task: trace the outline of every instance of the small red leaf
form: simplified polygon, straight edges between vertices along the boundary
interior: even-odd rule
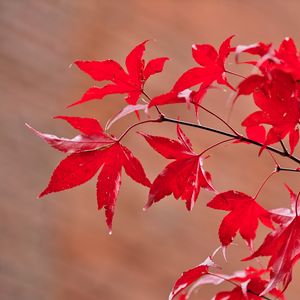
[[[216,267],[215,263],[212,261],[210,257],[208,257],[205,261],[196,267],[186,271],[182,273],[180,277],[175,283],[169,296],[169,300],[173,299],[181,292],[186,288],[199,279],[203,276],[208,274],[209,272],[209,267]]]
[[[223,246],[228,246],[232,241],[238,230],[242,237],[250,247],[256,235],[256,228],[257,230],[259,220],[266,226],[272,229],[274,228],[271,219],[271,214],[257,203],[253,198],[243,193],[231,190],[226,192],[221,193],[214,197],[206,206],[216,209],[226,210],[231,212],[223,219],[219,229],[219,237]]]
[[[202,158],[193,152],[190,141],[178,127],[177,132],[179,138],[179,142],[162,137],[158,137],[142,134],[151,147],[165,157],[169,159],[176,159],[175,161],[167,165],[163,171],[156,177],[150,189],[149,194],[148,201],[145,208],[149,208],[154,203],[171,194],[173,194],[176,199],[180,198],[186,202],[186,206],[188,210],[192,209],[198,197],[201,188],[213,191],[214,189],[211,184],[211,179],[210,174],[204,171],[202,165]]]

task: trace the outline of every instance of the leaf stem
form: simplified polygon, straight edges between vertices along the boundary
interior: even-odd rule
[[[295,204],[295,209],[296,217],[298,217],[298,203],[300,195],[300,192],[299,192],[296,199]]]
[[[191,101],[191,103],[199,107],[216,118],[220,121],[232,131],[235,135],[240,136],[241,136],[236,130],[223,119],[219,116],[213,112],[201,105],[193,101]]]
[[[144,90],[142,90],[142,94],[150,101],[152,100],[151,97],[150,98]],[[159,108],[157,107],[159,106],[155,106],[156,109],[159,115],[162,116],[163,115]]]
[[[271,158],[275,164],[277,169],[278,169],[278,172],[280,168],[279,164],[274,156],[271,151],[267,149],[268,152]]]
[[[236,76],[241,78],[245,79],[248,78],[244,76],[237,73],[231,71],[225,70],[226,73]]]
[[[232,138],[229,139],[227,139],[214,144],[209,147],[199,154],[199,156],[201,156],[208,151],[222,144],[227,142],[235,140]]]
[[[159,118],[155,119],[153,119],[142,121],[135,123],[126,129],[120,136],[117,140],[117,142],[120,142],[126,135],[130,130],[139,125],[147,123],[155,123],[162,122],[163,117],[162,119],[161,115]]]
[[[232,138],[241,141],[239,142],[244,142],[252,144],[260,147],[264,146],[263,144],[240,135],[232,134],[224,131],[209,127],[185,121],[175,119],[167,117],[163,115],[161,117],[162,121],[174,123],[192,127],[212,132]],[[266,146],[266,150],[267,149],[284,157],[286,157],[293,161],[298,162],[296,163],[300,164],[300,159],[290,154],[270,146]]]
[[[279,172],[278,167],[276,167],[276,168],[272,173],[268,175],[262,183],[257,192],[253,198],[256,199],[265,185],[268,181],[274,174]]]

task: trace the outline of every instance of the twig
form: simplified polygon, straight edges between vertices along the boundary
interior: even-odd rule
[[[175,119],[167,117],[163,115],[161,117],[162,121],[179,124],[196,128],[199,128],[208,131],[212,132],[232,138],[241,141],[239,142],[244,142],[255,145],[261,147],[265,146],[264,145],[256,141],[250,139],[243,136],[229,133],[224,131],[209,127],[198,124],[193,123]],[[284,157],[286,157],[293,161],[298,162],[296,163],[300,164],[300,159],[284,151],[280,151],[279,149],[274,148],[270,146],[266,146],[266,150],[267,149]]]

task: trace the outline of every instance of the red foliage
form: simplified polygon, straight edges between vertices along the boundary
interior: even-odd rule
[[[212,185],[210,174],[203,169],[204,154],[213,148],[230,141],[236,141],[232,145],[242,142],[259,146],[259,154],[263,149],[288,158],[295,166],[287,168],[279,165],[272,154],[276,169],[271,174],[286,171],[300,173],[300,160],[294,154],[299,143],[300,103],[300,56],[293,40],[289,38],[283,40],[278,49],[271,44],[260,42],[249,45],[230,46],[232,37],[228,37],[221,45],[218,51],[211,44],[196,44],[192,46],[192,56],[198,65],[191,68],[184,72],[175,83],[169,92],[150,98],[144,89],[146,81],[153,75],[162,71],[167,58],[163,57],[150,60],[146,65],[143,58],[146,41],[136,46],[126,58],[126,71],[115,60],[91,61],[75,61],[77,67],[98,82],[111,81],[102,87],[92,87],[72,106],[95,99],[101,99],[108,94],[126,94],[127,105],[108,122],[106,130],[115,122],[133,112],[144,111],[147,118],[128,127],[118,139],[105,131],[96,119],[64,116],[56,117],[65,120],[74,128],[80,131],[79,135],[70,139],[42,133],[30,127],[36,135],[43,139],[54,148],[69,154],[55,169],[48,185],[40,196],[72,188],[89,180],[98,172],[97,191],[98,208],[105,208],[107,226],[111,232],[116,201],[121,183],[121,168],[135,181],[150,188],[146,209],[172,193],[176,199],[182,198],[188,210],[192,209],[202,188],[216,194],[206,206],[230,212],[222,220],[219,230],[220,246],[229,247],[238,231],[252,251],[245,261],[261,256],[271,256],[267,268],[257,268],[249,267],[232,275],[219,274],[210,270],[216,267],[211,256],[203,263],[183,273],[175,283],[170,295],[170,299],[177,297],[181,300],[186,300],[196,288],[208,283],[218,285],[226,281],[233,284],[233,290],[219,292],[214,296],[215,300],[259,299],[271,296],[284,299],[283,293],[292,279],[292,268],[300,256],[300,235],[299,196],[288,185],[291,201],[291,209],[279,208],[268,211],[257,202],[257,197],[264,185],[271,176],[264,180],[255,197],[231,190],[218,193]],[[173,160],[158,175],[151,184],[141,164],[125,146],[120,143],[123,138],[134,127],[149,122],[166,123],[177,123],[177,140],[140,133],[152,148],[167,159]],[[250,113],[244,120],[241,125],[245,127],[246,136],[240,134],[222,118],[202,106],[201,102],[208,90],[219,86],[227,87],[236,93],[233,104],[243,95],[248,95],[257,107],[256,111]],[[221,131],[217,129],[168,117],[161,112],[160,106],[175,103],[193,103],[197,117],[200,108],[210,113],[229,128],[231,132]],[[178,124],[195,127],[229,137],[203,150],[200,154],[195,152],[189,139]],[[235,73],[226,66],[227,60],[231,53],[235,53],[235,62],[247,64],[251,69],[247,77]],[[259,221],[271,230],[260,247],[253,252],[252,243],[256,236]],[[227,78],[227,73],[242,80],[234,87]],[[157,118],[149,119],[148,111],[152,110],[158,114]],[[249,61],[241,62],[240,55],[252,56]],[[289,143],[289,151],[285,146],[286,138]],[[253,68],[258,71],[254,75]],[[138,102],[143,97],[143,103]]]

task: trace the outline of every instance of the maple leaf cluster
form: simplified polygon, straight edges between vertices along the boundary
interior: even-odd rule
[[[147,40],[136,46],[128,55],[125,62],[126,70],[115,60],[91,61],[76,61],[75,65],[99,84],[88,89],[79,100],[75,101],[70,107],[94,100],[102,100],[105,96],[113,94],[125,94],[126,104],[122,110],[109,119],[104,129],[95,118],[64,116],[55,117],[68,123],[80,133],[73,138],[61,138],[54,135],[43,133],[27,125],[37,135],[54,148],[68,154],[55,169],[47,186],[38,197],[72,188],[86,182],[98,174],[96,193],[98,209],[104,209],[108,228],[111,234],[114,214],[121,183],[122,170],[136,182],[149,188],[148,200],[145,205],[145,210],[170,195],[185,202],[187,210],[192,210],[202,188],[213,194],[213,198],[207,203],[207,207],[228,212],[219,225],[219,240],[224,254],[238,232],[250,250],[249,256],[241,260],[246,261],[263,256],[271,257],[266,268],[249,266],[231,276],[211,270],[218,267],[213,260],[213,255],[196,267],[183,273],[173,286],[169,299],[187,300],[197,288],[205,284],[218,285],[226,281],[233,285],[233,290],[218,292],[213,298],[214,300],[257,299],[272,297],[284,299],[284,291],[292,280],[292,267],[300,257],[300,235],[299,196],[286,184],[290,197],[291,208],[280,208],[268,210],[258,203],[257,199],[264,186],[273,175],[281,171],[291,171],[299,174],[300,160],[294,155],[299,141],[300,107],[300,56],[293,40],[289,38],[284,39],[277,50],[273,45],[261,42],[249,45],[231,46],[233,35],[222,43],[218,50],[210,44],[196,44],[192,46],[192,56],[196,64],[181,75],[170,90],[160,95],[150,97],[145,89],[145,84],[151,76],[163,71],[167,57],[155,58],[146,63],[143,57]],[[226,144],[233,146],[241,142],[259,146],[259,154],[266,148],[274,161],[275,169],[261,185],[254,196],[248,195],[240,191],[231,190],[219,192],[213,183],[211,174],[205,170],[204,165],[207,154],[211,149]],[[152,182],[148,178],[141,163],[123,143],[123,138],[136,126],[147,123],[161,124],[167,122],[176,124],[177,139],[152,135],[145,132],[137,132],[156,152],[171,162],[165,166]],[[242,121],[241,126],[245,128],[245,135],[240,134],[226,121],[204,107],[202,103],[205,95],[213,88],[228,88],[234,95],[233,106],[241,96],[250,96],[257,108]],[[190,140],[179,125],[190,126],[228,137],[201,151],[195,151]],[[196,123],[168,117],[160,110],[163,105],[186,103],[186,108],[194,106]],[[124,131],[118,138],[109,133],[111,126],[120,119],[135,111],[137,121]],[[202,108],[224,124],[230,132],[204,126],[199,123],[199,112]],[[247,64],[250,68],[250,75],[246,77],[229,70],[226,63],[230,56],[234,56],[236,64]],[[270,230],[261,246],[255,251],[253,243],[260,222]],[[286,168],[279,165],[272,152],[285,157],[297,165],[293,168]],[[237,85],[229,82],[228,74],[241,80]],[[252,58],[241,62],[241,55]],[[290,147],[284,146],[287,138]]]

